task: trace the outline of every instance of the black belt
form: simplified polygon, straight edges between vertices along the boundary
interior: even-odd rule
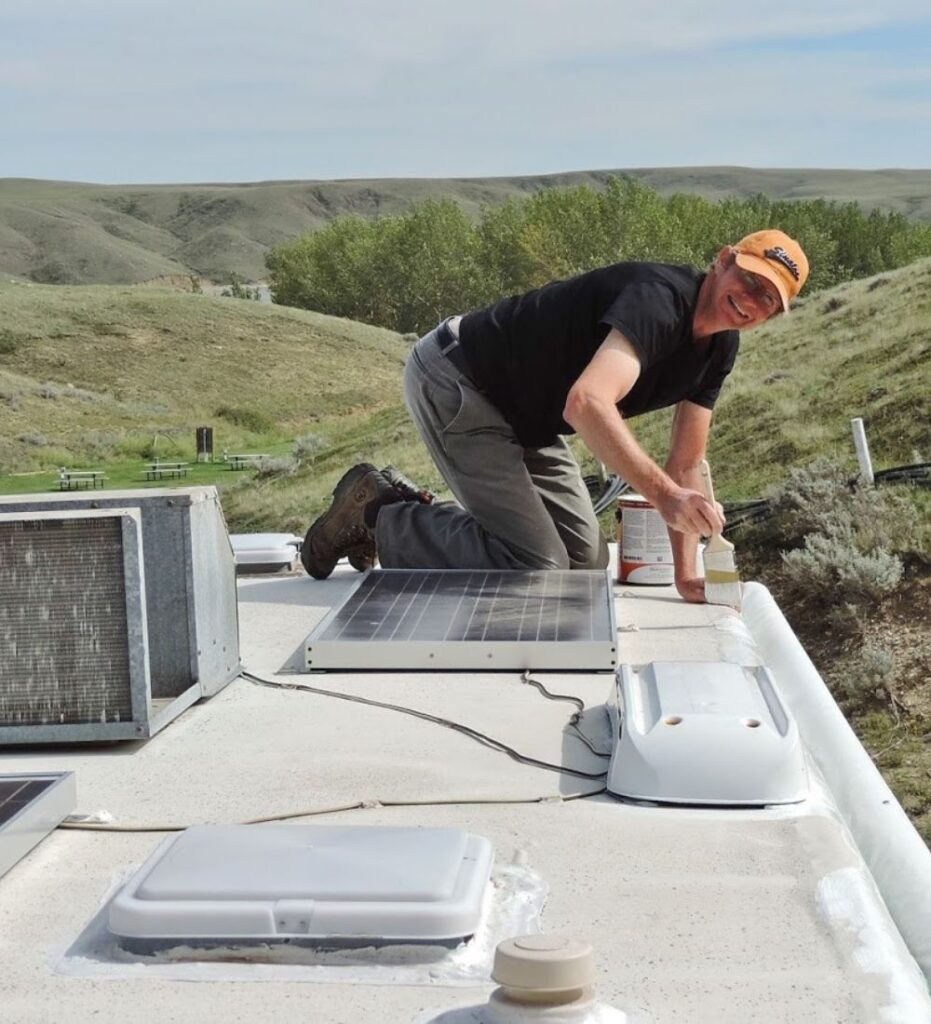
[[[463,351],[458,337],[451,328],[449,319],[439,324],[436,330],[436,338],[440,351],[460,372],[469,375],[471,371],[466,357]]]

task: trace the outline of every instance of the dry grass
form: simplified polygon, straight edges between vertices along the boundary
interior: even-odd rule
[[[7,342],[0,354],[0,472],[21,472],[93,458],[107,460],[137,453],[157,435],[193,447],[193,427],[204,423],[216,426],[218,450],[289,443],[293,437],[310,432],[329,434],[399,401],[398,379],[408,345],[391,332],[315,314],[247,302],[152,289],[93,287],[81,288],[5,285],[0,290],[5,312]],[[26,434],[45,437],[47,446],[24,443],[17,439]]]

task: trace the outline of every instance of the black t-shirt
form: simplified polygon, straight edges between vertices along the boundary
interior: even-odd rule
[[[460,341],[474,381],[505,415],[524,447],[542,447],[553,443],[558,435],[575,432],[561,417],[569,391],[613,326],[636,348],[642,371],[631,390],[617,406],[626,418],[687,400],[712,409],[724,380],[734,365],[739,343],[738,331],[723,331],[697,343],[692,337],[692,319],[704,273],[692,267],[650,263],[624,262],[601,268],[497,303],[466,315],[460,323]]]

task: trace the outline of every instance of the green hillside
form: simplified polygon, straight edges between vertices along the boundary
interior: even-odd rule
[[[153,457],[193,459],[195,426],[213,425],[217,450],[289,453],[295,439],[312,435],[310,446],[372,430],[372,419],[390,407],[397,416],[399,374],[408,346],[400,337],[382,329],[286,308],[151,288],[71,287],[0,284],[6,326],[0,328],[0,474],[0,491],[42,490],[54,485],[58,465],[105,467],[112,484],[137,485],[142,482],[142,463]],[[220,470],[198,469],[197,482],[224,478]]]
[[[224,503],[234,527],[301,529],[311,511],[321,508],[339,473],[354,461],[392,462],[437,490],[442,484],[409,424],[400,397],[400,372],[409,343],[386,330],[283,307],[141,287],[60,287],[4,283],[0,290],[6,325],[0,328],[0,474],[0,490],[49,488],[58,465],[106,467],[113,483],[141,482],[141,461],[155,455],[192,459],[195,425],[213,425],[218,449],[270,452],[280,460],[258,480],[237,475]],[[803,299],[791,314],[744,336],[740,358],[718,406],[710,453],[720,493],[726,500],[756,495],[782,479],[787,468],[823,454],[836,454],[855,466],[849,419],[863,417],[878,469],[931,455],[931,261],[923,261],[883,276],[852,283]],[[670,414],[661,412],[631,421],[635,433],[657,460],[665,456]],[[299,459],[292,459],[295,440],[309,435]],[[212,474],[223,485],[231,475]]]
[[[857,202],[868,208],[900,212],[915,220],[931,221],[931,170],[770,170],[704,167],[590,171],[528,177],[472,179],[389,179],[218,184],[113,186],[23,179],[0,179],[0,276],[51,283],[134,283],[161,277],[194,274],[225,283],[233,273],[251,281],[264,277],[264,256],[269,248],[326,224],[336,216],[353,212],[365,216],[401,213],[428,197],[451,197],[473,215],[483,206],[552,186],[587,185],[598,187],[613,175],[630,175],[665,195],[676,192],[697,193],[711,199],[762,194],[774,199],[824,199]]]

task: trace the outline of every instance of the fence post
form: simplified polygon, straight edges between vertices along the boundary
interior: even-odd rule
[[[868,483],[872,485],[874,481],[874,474],[867,440],[862,418],[853,418],[851,422],[854,442],[860,470],[861,477]]]

